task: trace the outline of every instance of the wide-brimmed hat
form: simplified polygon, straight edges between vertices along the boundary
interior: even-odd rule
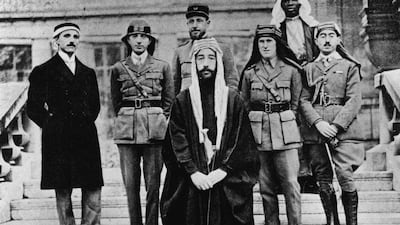
[[[121,39],[127,46],[130,52],[130,46],[127,40],[130,35],[137,34],[143,34],[147,36],[151,41],[151,43],[148,48],[147,51],[152,55],[154,51],[155,47],[156,38],[155,37],[151,35],[151,28],[149,24],[143,19],[136,19],[131,21],[127,29],[127,33]]]
[[[131,21],[127,29],[127,33],[120,39],[124,42],[126,42],[128,37],[133,34],[139,34],[137,33],[143,34],[147,36],[151,39],[153,40],[157,39],[155,37],[151,35],[151,30],[150,26],[145,20],[141,19],[136,19]]]
[[[200,16],[205,17],[208,21],[209,17],[209,9],[208,5],[203,4],[199,3],[193,3],[189,5],[187,9],[186,16],[187,19],[194,16]]]

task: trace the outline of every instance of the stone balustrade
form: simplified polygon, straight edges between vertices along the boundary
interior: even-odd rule
[[[379,103],[380,125],[379,134],[380,132],[379,144],[369,151],[367,153],[367,164],[370,169],[376,171],[393,170],[393,189],[399,191],[400,189],[400,69],[382,72],[376,75],[375,78],[375,87],[379,89],[380,92],[379,97]]]
[[[11,82],[9,83],[0,83],[0,154],[0,178],[6,181],[12,181],[12,166],[20,166],[21,164],[22,151],[24,151],[24,146],[28,144],[29,140],[29,134],[24,129],[23,121],[25,114],[24,108],[27,98],[28,83],[23,83]]]

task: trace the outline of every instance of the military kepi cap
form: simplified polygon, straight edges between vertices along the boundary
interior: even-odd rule
[[[201,16],[207,18],[205,19],[209,19],[209,9],[208,5],[197,3],[189,4],[189,5],[187,9],[186,16],[187,19],[194,16]]]
[[[127,29],[127,33],[120,39],[124,42],[126,42],[128,37],[133,34],[139,34],[137,33],[143,34],[154,40],[156,38],[151,35],[151,30],[150,26],[145,20],[141,19],[134,19],[136,20],[132,20]]]
[[[341,36],[341,32],[339,27],[335,22],[331,21],[327,22],[324,22],[317,25],[315,34],[315,38],[317,38],[320,32],[327,29],[332,30],[339,36]]]
[[[74,30],[80,33],[80,29],[78,25],[73,23],[68,22],[66,23],[62,23],[56,26],[55,26],[53,34],[53,38],[56,38],[58,35],[67,30]]]
[[[274,37],[281,38],[282,36],[282,32],[277,28],[273,25],[257,25],[255,36],[256,34],[256,37]]]

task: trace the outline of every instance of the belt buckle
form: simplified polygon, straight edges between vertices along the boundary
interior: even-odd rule
[[[264,106],[264,112],[269,113],[273,112],[272,111],[271,103],[267,102],[269,103],[265,103]]]
[[[142,99],[135,99],[134,102],[134,106],[137,110],[138,109],[142,108]]]
[[[324,105],[325,107],[330,105],[332,103],[330,101],[331,99],[329,95],[325,95],[324,98]]]

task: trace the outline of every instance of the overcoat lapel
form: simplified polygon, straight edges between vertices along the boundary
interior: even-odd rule
[[[54,57],[56,66],[55,67],[58,71],[60,75],[67,79],[68,81],[72,81],[74,79],[74,75],[58,54],[57,53]]]

